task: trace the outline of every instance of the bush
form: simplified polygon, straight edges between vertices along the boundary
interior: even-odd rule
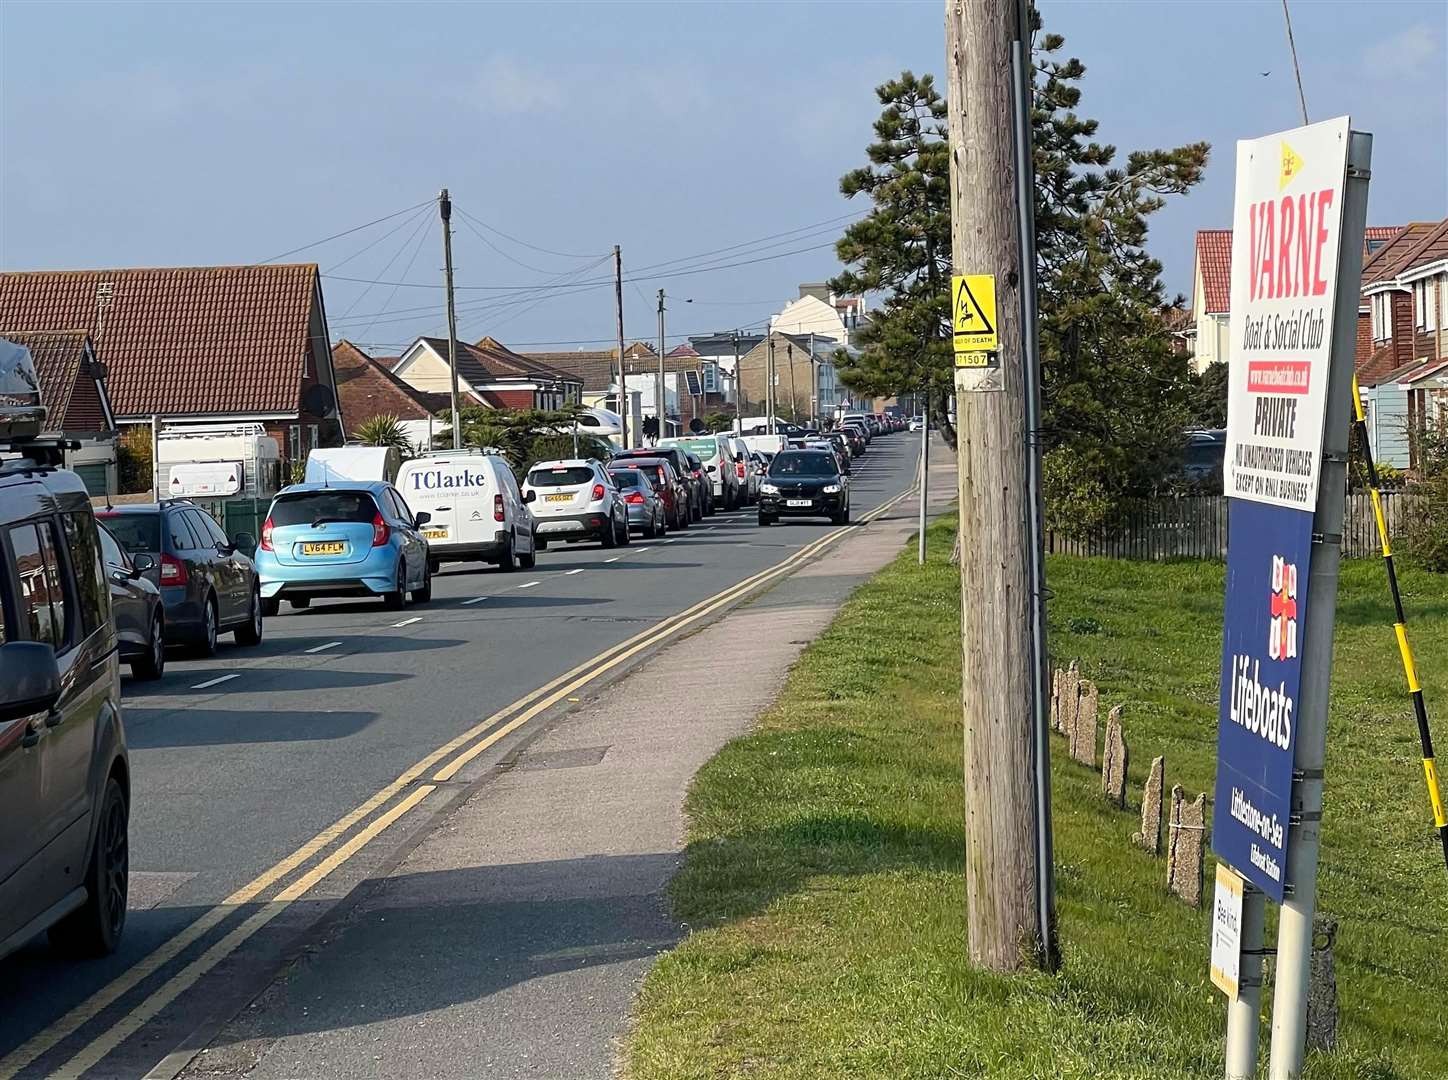
[[[1047,452],[1043,457],[1042,482],[1047,530],[1076,539],[1085,539],[1098,534],[1112,519],[1118,501],[1099,478],[1099,471],[1087,464],[1074,449],[1063,447]]]
[[[132,494],[148,492],[152,489],[154,477],[151,432],[150,427],[134,426],[125,430],[118,439],[117,450],[118,484],[120,494]]]
[[[1408,553],[1428,569],[1438,572],[1448,572],[1448,425],[1418,433],[1415,437],[1415,453],[1420,479],[1411,489],[1419,498],[1419,504],[1407,527],[1404,545]]]

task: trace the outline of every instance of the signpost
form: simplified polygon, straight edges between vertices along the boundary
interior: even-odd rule
[[[1211,970],[1213,980],[1230,997],[1225,1068],[1229,1079],[1256,1076],[1262,944],[1266,897],[1281,904],[1271,1077],[1294,1080],[1301,1070],[1311,920],[1314,904],[1332,638],[1345,485],[1347,437],[1346,396],[1352,376],[1371,137],[1351,132],[1347,116],[1238,144],[1232,262],[1227,443],[1224,488],[1231,502],[1212,845],[1219,859]]]

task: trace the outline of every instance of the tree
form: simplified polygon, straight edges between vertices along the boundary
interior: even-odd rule
[[[1226,427],[1227,412],[1228,366],[1223,362],[1213,362],[1200,372],[1190,376],[1187,397],[1188,422],[1191,427],[1205,429],[1217,429]]]
[[[1033,110],[1038,280],[1043,387],[1044,476],[1051,528],[1089,533],[1124,495],[1144,493],[1175,469],[1189,417],[1187,398],[1191,380],[1185,357],[1174,353],[1162,310],[1166,305],[1159,265],[1145,250],[1149,217],[1163,206],[1167,195],[1184,193],[1199,181],[1210,149],[1206,143],[1132,153],[1117,167],[1116,148],[1094,141],[1098,122],[1077,115],[1085,66],[1077,59],[1058,60],[1064,38],[1040,32],[1041,18],[1033,9]],[[849,268],[830,283],[840,292],[884,291],[883,306],[861,333],[861,356],[841,363],[841,378],[850,388],[872,394],[908,392],[926,382],[935,390],[933,411],[938,422],[954,380],[949,318],[950,230],[945,106],[930,77],[906,73],[876,89],[883,109],[867,152],[871,165],[845,174],[840,188],[847,197],[866,194],[874,204],[868,216],[847,228],[836,252]]]
[[[401,427],[397,417],[388,415],[379,415],[370,418],[357,426],[354,432],[355,437],[361,444],[367,446],[396,448],[401,454],[409,456],[414,453],[414,447]]]
[[[464,446],[482,449],[502,455],[518,475],[526,473],[537,461],[571,458],[576,456],[606,461],[612,449],[604,440],[580,431],[576,435],[576,454],[574,425],[580,408],[572,407],[557,411],[496,409],[471,405],[460,409],[462,442]],[[441,448],[451,448],[452,439],[450,430],[434,439]],[[439,417],[451,427],[451,417],[447,410]]]

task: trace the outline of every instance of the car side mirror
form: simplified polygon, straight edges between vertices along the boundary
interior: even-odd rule
[[[135,554],[131,559],[133,572],[133,576],[138,576],[142,573],[149,571],[155,567],[155,560],[148,554]]]
[[[61,691],[59,669],[54,649],[46,643],[19,641],[0,646],[0,697],[0,721],[10,721],[51,709],[59,699]]]
[[[415,513],[414,522],[414,526],[420,528],[432,520],[432,515],[428,512],[423,511]]]
[[[533,503],[536,499],[536,491],[531,489],[523,493],[523,501],[526,503]]]

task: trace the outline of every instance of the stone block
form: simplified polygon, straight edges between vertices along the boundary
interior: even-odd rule
[[[1075,760],[1092,768],[1096,767],[1096,742],[1098,722],[1099,694],[1093,681],[1081,679],[1075,721],[1069,732],[1069,753]]]
[[[1124,737],[1121,721],[1123,706],[1119,705],[1109,710],[1103,755],[1102,776],[1103,793],[1106,799],[1118,808],[1125,808],[1126,779],[1128,763],[1128,752]]]
[[[1164,756],[1157,756],[1152,761],[1144,787],[1141,808],[1141,831],[1133,836],[1133,841],[1153,855],[1159,855],[1161,850],[1162,801],[1164,786]]]
[[[1190,803],[1186,802],[1183,790],[1180,785],[1174,785],[1172,792],[1172,806],[1169,830],[1167,874],[1168,889],[1191,906],[1200,907],[1203,888],[1203,856],[1205,841],[1205,815],[1206,797],[1203,793]]]

